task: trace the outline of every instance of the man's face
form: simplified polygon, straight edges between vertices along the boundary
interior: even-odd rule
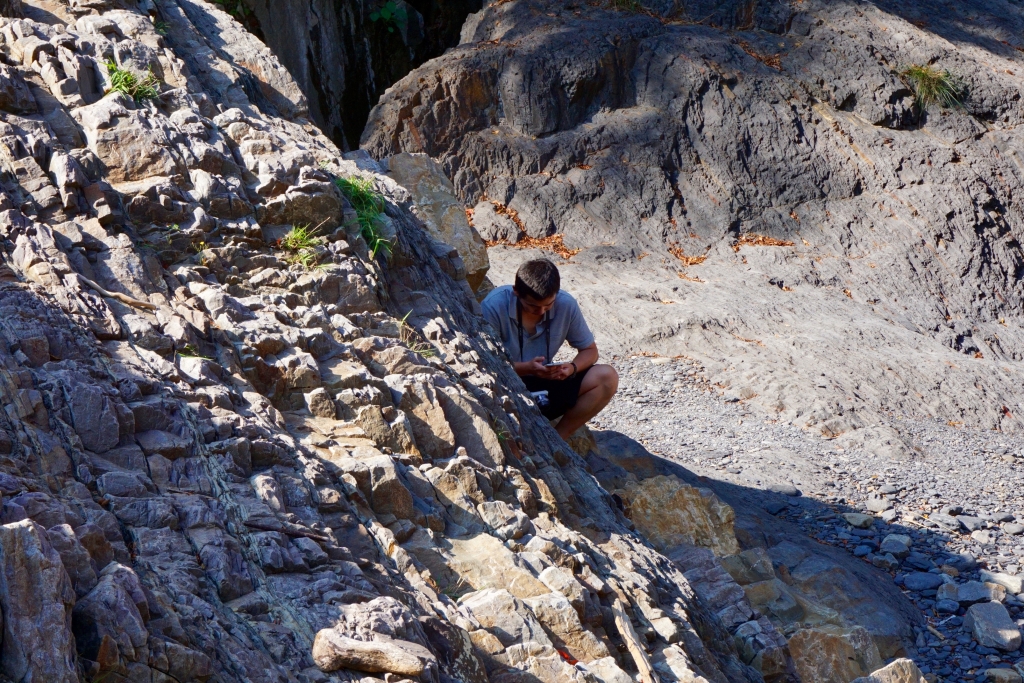
[[[528,295],[524,295],[514,290],[522,306],[523,311],[533,316],[542,316],[548,312],[553,306],[557,296],[557,292],[549,297],[544,299],[536,299]]]

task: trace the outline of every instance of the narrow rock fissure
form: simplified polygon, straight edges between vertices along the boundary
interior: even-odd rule
[[[387,5],[387,0],[242,0],[244,24],[271,48],[295,79],[310,101],[310,117],[344,152],[357,148],[370,111],[385,90],[415,68],[458,44],[461,27],[469,14],[480,10],[483,0],[397,0],[389,3],[405,14],[394,20],[370,17]]]

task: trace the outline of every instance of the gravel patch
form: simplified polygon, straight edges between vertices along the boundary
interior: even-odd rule
[[[651,452],[679,463],[701,475],[737,485],[783,493],[790,504],[776,502],[768,511],[799,525],[810,537],[845,550],[888,573],[927,617],[929,628],[920,630],[912,657],[925,673],[947,682],[982,680],[986,669],[1017,666],[1024,670],[1024,653],[979,644],[964,618],[972,604],[993,604],[989,612],[1003,608],[1016,627],[1024,626],[1024,594],[1019,598],[1024,550],[1024,494],[1021,444],[999,432],[968,429],[920,416],[891,415],[890,425],[914,448],[909,458],[897,461],[860,448],[844,449],[814,433],[768,417],[748,407],[742,399],[706,382],[701,365],[687,358],[633,357],[613,359],[621,377],[619,395],[590,426],[622,432],[643,444]]]

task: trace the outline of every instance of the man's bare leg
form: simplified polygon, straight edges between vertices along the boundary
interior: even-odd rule
[[[618,385],[618,374],[611,365],[593,365],[582,381],[578,400],[575,406],[565,413],[555,428],[563,439],[568,439],[574,432],[602,410],[610,401],[616,392]]]

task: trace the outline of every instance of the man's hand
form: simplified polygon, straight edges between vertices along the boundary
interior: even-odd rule
[[[548,368],[544,366],[545,360],[544,356],[538,356],[529,361],[520,362],[514,363],[515,372],[521,377],[532,376],[547,378]]]
[[[514,369],[519,376],[535,376],[543,379],[554,380],[564,380],[573,374],[573,366],[569,363],[550,366],[545,366],[545,358],[542,356],[538,356],[529,361],[522,362],[514,364]]]
[[[572,375],[574,370],[572,365],[568,363],[565,363],[553,366],[544,368],[549,373],[546,379],[557,380],[563,380],[567,379]]]

